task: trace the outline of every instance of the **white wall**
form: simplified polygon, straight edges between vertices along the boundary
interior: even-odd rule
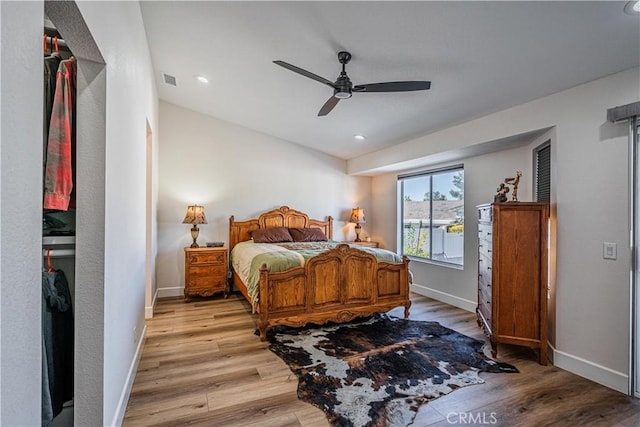
[[[370,215],[370,178],[346,175],[346,162],[318,152],[168,103],[160,102],[159,188],[158,213],[158,258],[157,277],[160,296],[181,295],[183,291],[184,273],[184,247],[190,245],[189,225],[182,224],[187,205],[195,203],[204,205],[208,224],[200,226],[199,244],[203,245],[208,241],[228,241],[229,216],[234,215],[236,220],[254,218],[262,212],[285,205],[305,212],[312,218],[323,219],[329,215],[334,217],[334,240],[354,239],[353,224],[346,223],[351,208],[358,206],[364,208],[370,222],[364,225],[363,237],[376,221],[375,215]]]
[[[97,294],[100,302],[93,316],[76,318],[76,360],[80,372],[76,371],[76,425],[118,425],[124,410],[144,318],[145,212],[145,164],[146,120],[157,129],[157,99],[150,59],[138,2],[54,2],[56,8],[80,14],[87,26],[67,22],[62,25],[72,46],[83,52],[85,43],[77,36],[88,29],[104,59],[107,67],[83,59],[78,78],[86,92],[78,96],[92,97],[101,104],[90,112],[78,112],[79,121],[98,123],[93,134],[82,134],[82,142],[96,146],[78,148],[79,173],[85,174],[88,165],[97,166],[86,180],[78,183],[78,237],[75,278],[86,277],[88,281],[75,284],[82,287],[76,314],[86,311],[82,298],[95,305]],[[0,217],[2,237],[0,257],[1,296],[0,425],[40,425],[41,353],[41,260],[42,56],[43,2],[29,2],[1,2],[2,58],[1,70],[2,86],[1,179],[2,191]],[[80,213],[81,202],[94,205]]]
[[[134,358],[144,326],[145,289],[146,171],[146,125],[147,119],[152,129],[157,129],[157,98],[154,75],[138,2],[81,2],[79,7],[105,60],[107,78],[106,139],[105,216],[104,330],[104,425],[112,425],[118,423],[126,408],[127,395],[123,393],[135,372]]]
[[[557,214],[557,268],[555,293],[555,338],[554,363],[559,366],[626,393],[628,377],[628,353],[629,297],[628,274],[630,262],[628,243],[627,125],[606,123],[606,109],[636,101],[640,84],[640,70],[635,68],[506,110],[416,139],[400,145],[349,161],[349,172],[354,173],[367,173],[386,167],[398,170],[406,163],[453,149],[459,149],[539,129],[552,129],[555,137],[552,153],[552,208]],[[387,221],[376,221],[375,233],[383,235],[388,242],[395,240],[395,218],[388,206],[397,203],[392,189],[393,176],[375,177],[373,191],[373,210],[386,212]],[[474,275],[465,272],[476,267],[467,262],[460,280],[445,284],[436,279],[437,286],[448,286],[458,298],[472,300],[476,284]],[[492,177],[476,184],[466,179],[466,197],[489,201],[499,181]],[[618,243],[618,259],[614,261],[602,259],[602,245],[605,241]],[[430,279],[446,273],[432,272],[443,267],[426,267],[424,276]],[[486,164],[501,164],[499,158]],[[531,198],[522,193],[521,201]],[[497,178],[506,176],[501,170]]]
[[[42,144],[42,31],[43,21],[42,2],[6,2],[0,3],[0,61],[0,232],[1,236],[0,245],[0,425],[39,425],[41,417],[41,304],[41,232],[42,186],[41,182]]]

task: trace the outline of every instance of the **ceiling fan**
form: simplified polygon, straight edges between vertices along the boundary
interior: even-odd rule
[[[326,116],[337,104],[342,99],[347,99],[351,97],[353,92],[397,92],[427,90],[430,89],[431,81],[405,81],[374,83],[354,86],[348,76],[345,70],[346,64],[351,60],[352,56],[349,52],[342,51],[338,53],[338,59],[342,66],[342,70],[335,83],[329,80],[303,69],[280,60],[273,61],[274,63],[299,74],[317,81],[333,88],[334,94],[329,98],[318,112],[318,116]]]

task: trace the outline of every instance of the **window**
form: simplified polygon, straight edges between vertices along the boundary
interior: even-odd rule
[[[535,172],[535,197],[537,202],[550,202],[551,196],[551,150],[550,139],[534,150]]]
[[[402,223],[401,226],[402,254],[413,258],[463,266],[464,254],[464,170],[462,164],[453,167],[399,176],[398,182]]]

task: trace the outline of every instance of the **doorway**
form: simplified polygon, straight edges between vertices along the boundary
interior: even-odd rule
[[[145,319],[153,318],[153,310],[155,303],[156,286],[154,273],[155,269],[154,250],[154,239],[153,227],[155,223],[154,218],[154,211],[153,207],[154,195],[153,191],[154,185],[153,154],[153,133],[148,120],[146,122],[146,160],[145,215],[146,219],[145,240]]]
[[[637,229],[640,222],[640,179],[638,172],[640,169],[640,161],[638,157],[640,137],[640,123],[639,116],[634,116],[629,119],[630,131],[629,139],[630,151],[630,158],[634,164],[631,169],[633,184],[631,189],[632,193],[632,214],[635,219],[632,228],[634,235],[631,246],[633,261],[632,259],[631,272],[632,275],[630,287],[631,314],[630,343],[630,376],[629,393],[637,398],[640,398],[640,352],[638,348],[640,341],[640,294],[638,291],[638,283],[640,283],[640,255],[637,246],[640,241],[640,230]]]

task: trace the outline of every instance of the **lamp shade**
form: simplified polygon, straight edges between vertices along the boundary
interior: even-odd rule
[[[366,223],[365,215],[364,214],[364,210],[358,207],[359,208],[354,208],[351,213],[350,222],[353,223],[359,224]]]
[[[203,206],[197,205],[191,205],[187,207],[187,212],[184,219],[182,223],[187,224],[207,224],[207,221],[205,215]]]

